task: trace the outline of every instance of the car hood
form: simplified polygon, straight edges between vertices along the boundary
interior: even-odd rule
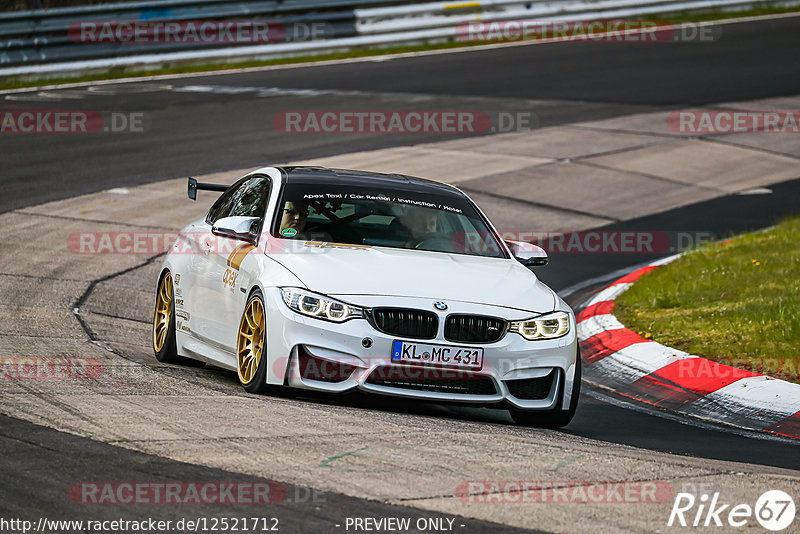
[[[533,312],[548,312],[555,308],[556,298],[554,292],[538,280],[530,270],[513,260],[434,252],[378,247],[335,248],[331,243],[322,248],[318,245],[286,247],[293,249],[269,254],[270,258],[280,263],[301,280],[310,290],[330,295],[376,295],[418,297],[489,304]]]

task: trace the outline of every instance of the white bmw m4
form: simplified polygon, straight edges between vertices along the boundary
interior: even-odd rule
[[[297,389],[330,392],[362,391],[375,394],[509,409],[518,424],[555,428],[568,424],[576,411],[580,388],[581,367],[573,310],[537,278],[530,268],[547,263],[546,252],[533,244],[505,241],[471,199],[453,186],[414,177],[315,167],[265,167],[248,174],[230,187],[189,181],[189,198],[196,199],[198,189],[223,192],[202,219],[186,226],[164,260],[157,284],[153,329],[153,346],[158,361],[176,363],[198,360],[235,371],[244,389],[252,393],[285,393]]]

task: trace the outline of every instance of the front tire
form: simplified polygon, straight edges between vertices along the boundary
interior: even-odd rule
[[[267,384],[266,378],[268,363],[266,352],[266,318],[263,295],[257,288],[251,295],[247,302],[240,324],[237,340],[237,373],[241,384],[246,392],[257,394],[270,394],[275,396],[288,397],[292,396],[294,392],[288,388],[282,386]]]
[[[576,412],[580,394],[582,370],[582,363],[579,349],[576,356],[576,367],[571,396],[570,405],[567,410],[557,409],[543,412],[527,410],[521,410],[514,408],[509,409],[512,419],[519,425],[524,426],[555,429],[561,428],[569,424],[573,418]]]

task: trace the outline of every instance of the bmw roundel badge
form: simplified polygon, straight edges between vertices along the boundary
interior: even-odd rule
[[[448,305],[445,303],[441,301],[437,301],[432,305],[438,310],[443,311],[448,309]]]

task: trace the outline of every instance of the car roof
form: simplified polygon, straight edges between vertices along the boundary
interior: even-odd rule
[[[431,180],[399,174],[388,174],[366,171],[331,168],[312,166],[293,166],[289,167],[280,167],[287,175],[286,184],[308,184],[321,185],[325,184],[347,186],[373,188],[385,188],[393,190],[435,194],[455,197],[463,199],[465,195],[460,191],[452,186]]]

